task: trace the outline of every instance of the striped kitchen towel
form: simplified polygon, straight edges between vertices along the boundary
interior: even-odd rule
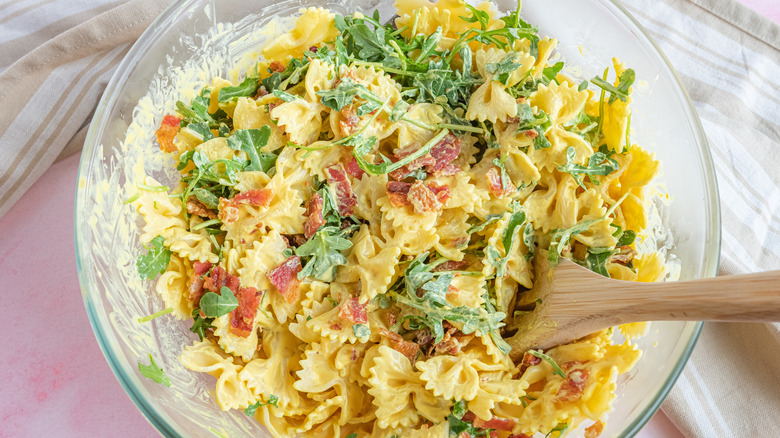
[[[732,274],[780,268],[780,45],[780,27],[732,0],[624,0],[620,1],[652,35],[678,71],[697,108],[710,143],[719,182],[723,219],[722,274]],[[141,0],[119,1],[97,0],[7,0],[0,4],[0,169],[0,216],[4,215],[55,159],[80,150],[90,118],[108,79],[132,43],[171,0]],[[780,407],[780,324],[706,324],[690,362],[662,408],[688,437],[740,437],[773,435]]]
[[[656,41],[675,67],[694,103],[700,117],[710,145],[718,179],[722,213],[722,246],[720,271],[723,275],[780,269],[780,27],[736,2],[719,0],[623,0],[623,5],[637,18]],[[780,412],[780,324],[740,324],[706,323],[690,361],[663,406],[664,410],[687,437],[736,437],[775,436]]]

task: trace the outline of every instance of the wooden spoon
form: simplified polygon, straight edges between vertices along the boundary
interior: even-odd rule
[[[545,349],[575,340],[602,329],[625,323],[645,321],[780,321],[780,271],[771,271],[751,274],[659,283],[642,283],[610,279],[595,273],[566,259],[561,259],[558,265],[551,271],[545,252],[540,252],[534,259],[535,285],[524,295],[520,305],[535,309],[516,318],[509,327],[519,329],[513,337],[506,339],[512,348],[511,357],[518,360],[528,349],[537,348]]]

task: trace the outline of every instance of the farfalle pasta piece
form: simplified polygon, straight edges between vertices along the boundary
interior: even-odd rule
[[[264,47],[261,53],[266,59],[286,61],[291,58],[300,56],[312,46],[316,46],[325,41],[331,41],[337,36],[337,31],[333,25],[334,14],[327,10],[320,8],[309,8],[301,11],[302,15],[297,18],[294,29],[289,32],[280,35]]]
[[[395,274],[395,267],[398,262],[401,251],[398,247],[387,247],[378,237],[372,236],[367,225],[362,225],[359,231],[353,238],[353,244],[349,251],[348,259],[349,263],[343,270],[354,272],[360,283],[360,293],[359,298],[361,303],[366,303],[381,293],[386,292]]]
[[[162,274],[158,280],[155,287],[156,292],[161,296],[166,307],[173,309],[172,313],[176,318],[181,320],[190,318],[193,310],[192,302],[188,298],[189,294],[188,287],[188,283],[191,273],[191,266],[189,260],[172,255],[168,266],[165,273]]]
[[[180,356],[181,363],[187,368],[193,371],[207,373],[217,378],[215,397],[218,404],[222,410],[235,409],[242,409],[255,402],[257,398],[247,387],[246,382],[238,375],[242,370],[240,366],[234,364],[231,356],[223,352],[219,346],[206,339],[186,347]]]
[[[233,116],[234,129],[259,129],[266,125],[271,129],[271,134],[266,145],[261,148],[261,152],[272,152],[277,150],[286,145],[287,139],[283,128],[273,122],[267,105],[264,105],[253,99],[246,97],[238,97]]]
[[[277,121],[277,125],[285,130],[283,131],[293,143],[306,146],[315,141],[319,135],[322,128],[323,119],[322,114],[324,107],[320,104],[316,102],[311,102],[300,97],[289,102],[285,102],[274,107],[270,112],[272,119]]]
[[[417,422],[420,416],[435,423],[442,422],[449,413],[451,402],[436,397],[424,388],[419,372],[415,372],[406,356],[386,346],[378,346],[378,354],[369,370],[370,375],[369,382],[372,386],[368,389],[368,393],[374,397],[374,403],[377,407],[376,413],[378,426],[384,428],[407,427]]]

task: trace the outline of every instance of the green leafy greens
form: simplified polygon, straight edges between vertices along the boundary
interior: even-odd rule
[[[141,278],[149,280],[154,279],[157,275],[162,274],[166,270],[171,258],[171,251],[164,247],[165,238],[159,235],[151,240],[147,254],[138,256],[136,263],[138,272]]]

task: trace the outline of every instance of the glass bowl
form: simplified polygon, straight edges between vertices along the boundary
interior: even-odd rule
[[[190,0],[176,3],[155,20],[128,53],[108,85],[93,118],[81,158],[76,199],[75,236],[79,276],[87,312],[100,345],[112,369],[136,405],[159,431],[166,436],[269,436],[257,422],[240,411],[221,412],[212,398],[213,378],[188,371],[177,360],[182,347],[196,339],[185,324],[166,316],[141,325],[136,319],[164,308],[154,289],[153,282],[139,280],[134,261],[141,249],[138,240],[141,221],[132,207],[124,203],[145,171],[164,184],[175,181],[172,163],[152,143],[154,129],[163,115],[173,111],[175,101],[189,99],[216,74],[233,79],[257,57],[257,42],[269,36],[264,30],[270,22],[283,29],[285,22],[273,16],[290,17],[302,7],[321,6],[342,14],[379,9],[384,20],[391,19],[391,0],[346,1]],[[541,27],[540,33],[560,40],[559,51],[568,62],[583,68],[570,74],[586,79],[600,73],[616,55],[637,72],[632,140],[652,151],[662,162],[662,181],[674,201],[660,210],[669,255],[680,262],[680,280],[715,276],[719,260],[720,222],[715,174],[705,136],[694,109],[672,66],[636,21],[616,2],[609,0],[526,0],[523,5],[524,19]],[[645,354],[637,366],[619,380],[615,404],[602,436],[633,436],[655,412],[687,362],[702,323],[653,322],[649,334],[638,342]],[[147,363],[150,352],[174,383],[167,388],[139,375],[137,362]],[[499,10],[514,10],[514,2],[498,0]]]

